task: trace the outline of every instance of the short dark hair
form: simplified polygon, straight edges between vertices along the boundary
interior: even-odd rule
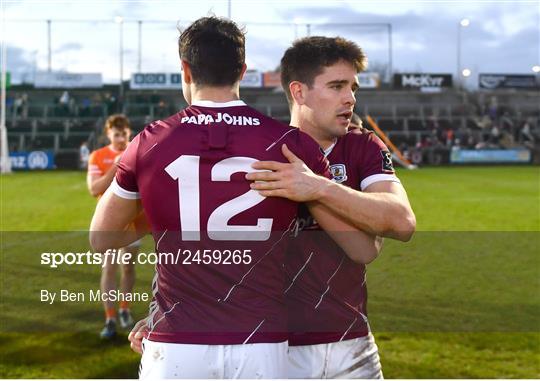
[[[313,36],[303,38],[295,41],[291,47],[287,49],[281,60],[281,80],[282,86],[285,91],[289,104],[293,104],[289,88],[289,84],[293,81],[298,81],[312,87],[315,77],[321,74],[326,66],[330,66],[340,61],[350,62],[359,73],[367,68],[367,57],[359,46],[355,43],[341,37],[332,37]]]
[[[198,85],[221,86],[232,85],[240,79],[242,68],[245,62],[245,38],[244,33],[233,21],[212,16],[200,18],[194,22],[181,33],[178,42],[180,58],[188,63],[190,67],[194,83]]]

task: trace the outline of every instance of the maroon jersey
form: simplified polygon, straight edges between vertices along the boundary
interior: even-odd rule
[[[287,161],[280,151],[283,143],[304,160],[313,171],[329,175],[327,162],[316,143],[307,135],[294,128],[283,125],[238,101],[219,104],[201,100],[167,119],[150,124],[131,142],[120,162],[113,188],[117,195],[127,198],[140,198],[150,224],[160,259],[152,287],[154,298],[150,306],[149,340],[166,342],[200,344],[235,344],[265,342],[281,342],[287,340],[287,319],[284,293],[285,279],[284,265],[286,245],[297,214],[298,204],[283,198],[266,198],[251,190],[245,174],[253,171],[251,164],[259,160]]]
[[[294,239],[287,254],[287,271],[288,283],[286,291],[289,314],[289,345],[308,345],[341,341],[367,335],[369,330],[367,319],[367,294],[364,265],[353,262],[328,234],[322,231],[304,207],[303,207],[298,220]],[[358,190],[363,190],[373,183],[380,181],[399,181],[395,175],[390,154],[383,142],[372,133],[359,135],[351,132],[338,139],[336,143],[325,152],[330,163],[330,168],[334,181]]]

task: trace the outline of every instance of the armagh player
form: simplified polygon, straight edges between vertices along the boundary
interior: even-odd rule
[[[245,175],[257,160],[274,161],[285,165],[287,155],[294,163],[287,165],[292,176],[307,183],[309,178],[316,176],[301,161],[289,156],[288,147],[315,172],[329,174],[326,161],[316,143],[304,133],[284,125],[258,112],[239,99],[239,83],[245,69],[245,36],[232,21],[206,16],[194,22],[180,36],[179,45],[182,73],[182,90],[189,107],[170,117],[150,124],[131,143],[122,157],[115,179],[97,207],[91,227],[90,239],[95,250],[131,241],[133,237],[126,234],[112,237],[99,232],[118,230],[144,206],[156,244],[156,253],[166,253],[168,259],[158,263],[152,289],[154,295],[148,319],[138,323],[148,326],[141,363],[140,377],[148,378],[285,378],[287,363],[287,323],[284,263],[287,238],[296,219],[298,204],[284,198],[266,198],[251,190]],[[309,203],[310,210],[323,226],[333,219],[316,203]]]
[[[415,228],[415,218],[404,190],[395,174],[388,149],[374,134],[347,132],[356,102],[357,73],[365,69],[367,61],[363,52],[355,43],[341,38],[309,37],[297,41],[285,53],[281,61],[282,81],[291,110],[291,125],[299,127],[319,143],[329,161],[334,182],[320,177],[313,177],[309,179],[317,201],[321,203],[342,219],[354,225],[362,232],[364,239],[357,247],[357,254],[352,261],[331,237],[321,229],[306,209],[298,224],[304,228],[293,241],[287,259],[288,285],[286,290],[289,312],[289,378],[381,378],[382,374],[377,347],[370,331],[367,316],[366,264],[377,258],[382,242],[379,237],[389,237],[404,241],[410,240]],[[260,195],[288,197],[295,193],[294,184],[283,182],[284,175],[279,171],[248,174],[247,178],[261,181],[252,184],[252,189],[260,190]],[[257,163],[253,167],[257,169],[274,169],[272,163]]]
[[[122,154],[128,145],[131,132],[129,120],[126,116],[119,114],[112,115],[106,120],[104,131],[109,140],[110,144],[91,153],[88,163],[87,184],[90,194],[95,197],[101,197],[111,183],[117,171],[117,164]],[[116,323],[117,313],[115,303],[104,299],[103,304],[105,310],[106,320],[105,325],[99,336],[105,339],[110,339],[116,336]],[[118,264],[109,262],[102,269],[100,288],[102,293],[107,293],[112,290],[116,290],[116,275]],[[120,292],[131,293],[135,280],[135,271],[133,263],[121,266]],[[122,328],[131,328],[133,321],[129,307],[129,302],[121,301],[119,307],[118,316]],[[136,242],[132,245],[121,249],[120,253],[127,252],[133,255],[139,248],[140,244]]]

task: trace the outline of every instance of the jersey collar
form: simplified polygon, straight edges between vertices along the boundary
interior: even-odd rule
[[[223,103],[219,103],[207,100],[197,100],[192,102],[191,106],[207,107],[216,108],[236,107],[239,106],[246,106],[246,104],[241,100],[236,100]]]
[[[321,150],[326,158],[329,154],[330,154],[337,143],[337,139],[335,139],[334,143],[326,149],[322,149],[321,147]]]

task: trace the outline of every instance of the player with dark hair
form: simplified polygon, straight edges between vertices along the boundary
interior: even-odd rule
[[[131,131],[129,119],[125,115],[115,114],[108,117],[105,123],[104,132],[110,142],[110,144],[91,153],[88,162],[87,183],[88,189],[92,196],[100,198],[110,185],[117,171],[117,164],[129,142]],[[130,329],[134,323],[130,312],[129,301],[120,301],[118,315],[115,303],[105,298],[103,302],[105,313],[105,326],[99,335],[104,339],[110,339],[116,336],[116,317],[120,319],[120,326],[125,329]],[[100,285],[101,293],[107,293],[116,289],[116,276],[118,264],[108,260],[102,270]],[[131,293],[135,282],[135,271],[134,264],[130,263],[121,265],[120,293]],[[136,241],[119,250],[119,255],[126,253],[136,254],[140,246],[140,242]],[[141,215],[140,219],[145,219]]]
[[[297,204],[285,198],[266,198],[251,190],[245,174],[252,171],[251,165],[258,160],[274,162],[291,174],[290,181],[304,181],[315,176],[303,162],[318,173],[329,174],[326,160],[315,142],[297,129],[286,126],[260,113],[239,100],[239,83],[246,68],[244,35],[232,21],[214,17],[205,17],[194,22],[181,35],[179,41],[182,75],[182,90],[189,107],[170,117],[150,124],[134,139],[121,159],[115,179],[97,207],[91,228],[90,239],[95,250],[134,239],[129,234],[109,235],[101,232],[119,231],[144,206],[156,244],[156,253],[172,253],[172,261],[157,263],[149,318],[138,323],[130,335],[134,350],[143,350],[140,374],[143,378],[286,378],[288,325],[284,290],[285,276],[283,267],[287,238],[296,220]],[[309,203],[310,210],[326,228],[335,221],[316,203]],[[300,195],[291,197],[303,201],[313,196],[303,188]],[[135,336],[146,330],[141,349]],[[289,148],[297,153],[298,158],[290,153]]]
[[[366,264],[375,259],[380,251],[383,236],[405,241],[409,240],[415,229],[415,218],[404,190],[395,174],[389,151],[381,140],[371,133],[348,132],[356,101],[355,93],[358,88],[357,73],[365,69],[367,61],[363,51],[353,42],[342,38],[309,37],[297,41],[285,53],[281,61],[282,81],[291,110],[291,125],[298,127],[318,142],[330,163],[333,182],[321,177],[311,177],[309,181],[315,195],[313,199],[321,203],[341,219],[357,228],[364,239],[354,242],[357,255],[346,255],[344,249],[348,245],[339,244],[328,234],[322,230],[306,209],[296,225],[302,228],[291,246],[287,259],[288,284],[286,290],[289,313],[289,378],[381,378],[382,374],[377,347],[370,331],[367,316]],[[295,185],[282,180],[290,175],[275,171],[248,174],[248,178],[256,181],[251,186],[265,196],[291,197],[296,192]],[[271,163],[256,163],[253,168],[273,170]]]

